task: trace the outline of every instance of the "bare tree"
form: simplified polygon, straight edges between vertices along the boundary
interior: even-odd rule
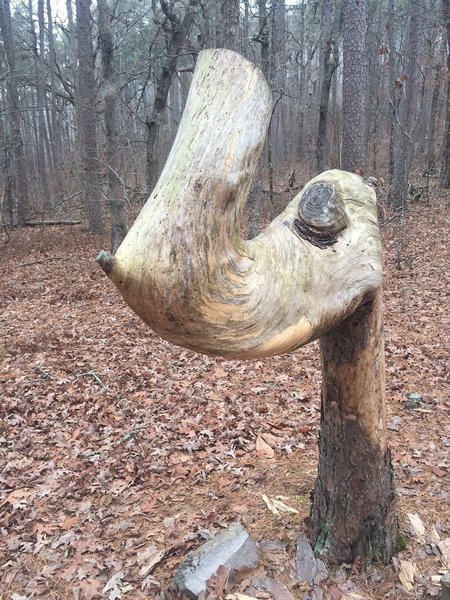
[[[147,192],[151,193],[158,179],[160,170],[159,163],[159,152],[160,130],[164,112],[166,108],[169,91],[176,70],[179,57],[185,48],[187,39],[193,23],[198,4],[198,0],[190,0],[185,9],[184,17],[180,19],[172,4],[164,0],[160,0],[160,5],[163,15],[162,25],[166,36],[166,56],[156,87],[155,97],[151,114],[146,121],[147,133],[146,160],[147,160],[146,171]],[[156,9],[156,3],[153,8]]]
[[[118,86],[114,63],[114,48],[111,30],[111,16],[107,0],[96,0],[99,13],[99,37],[103,78],[102,83],[104,106],[103,112],[106,142],[104,152],[107,171],[108,189],[108,197],[110,209],[111,227],[111,249],[114,254],[125,237],[127,230],[124,197],[124,190],[119,177],[120,163],[120,148],[118,130],[117,108]]]
[[[29,207],[29,196],[27,168],[21,129],[21,119],[18,88],[18,75],[16,69],[16,57],[10,8],[10,0],[0,0],[0,26],[8,69],[7,86],[7,94],[9,122],[11,145],[11,167],[14,186],[15,206],[18,226],[25,222]]]
[[[445,188],[450,188],[450,76],[447,77],[447,87],[446,120],[444,135],[444,160],[442,176],[442,181]],[[447,43],[447,73],[450,74],[450,0],[442,0],[443,4]]]
[[[97,143],[97,123],[96,106],[97,98],[94,71],[94,60],[91,29],[91,0],[76,0],[77,19],[76,23],[78,54],[78,106],[76,106],[78,113],[77,119],[79,130],[81,181],[89,230],[93,233],[102,233],[103,229],[100,182]]]
[[[366,0],[344,0],[343,7],[343,116],[342,143],[342,168],[349,171],[364,170],[365,164],[365,150],[366,88],[367,84],[366,67],[366,51],[367,11]]]
[[[398,98],[398,126],[395,138],[394,169],[393,178],[390,196],[392,204],[397,208],[405,208],[408,190],[408,182],[413,150],[412,136],[415,119],[416,106],[418,70],[417,66],[420,8],[417,1],[411,0],[408,12],[408,32],[405,47],[405,56],[403,73],[396,83]]]
[[[318,173],[324,170],[326,161],[326,142],[329,108],[329,101],[332,78],[335,71],[338,66],[339,56],[339,47],[336,38],[337,32],[336,11],[335,0],[325,0],[322,4],[321,27],[322,31],[321,36],[321,70],[321,80],[322,78],[319,108],[319,117],[316,152],[316,169]]]

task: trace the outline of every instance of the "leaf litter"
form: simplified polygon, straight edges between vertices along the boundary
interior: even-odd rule
[[[102,243],[75,227],[68,233],[57,228],[15,232],[9,244],[2,246],[0,269],[0,398],[0,590],[10,598],[94,599],[103,597],[156,598],[167,590],[182,556],[239,518],[256,539],[281,541],[290,551],[271,575],[296,594],[292,581],[282,565],[293,559],[296,537],[304,528],[317,467],[317,440],[320,412],[320,361],[317,342],[288,356],[249,362],[232,361],[201,356],[159,340],[124,304],[92,260]],[[386,277],[384,287],[389,439],[393,455],[402,528],[406,546],[397,557],[397,568],[374,566],[356,573],[348,569],[338,581],[332,571],[320,586],[333,597],[390,598],[436,598],[436,580],[449,564],[450,522],[448,356],[450,260],[446,218],[442,202],[436,200],[429,206],[416,205],[408,214],[404,269],[395,271],[395,227],[384,228]],[[274,516],[261,499],[264,493],[273,507],[276,500],[293,510]],[[420,411],[406,408],[405,401],[412,390],[421,396]],[[56,255],[69,260],[22,265]],[[245,594],[245,589],[236,589],[231,594]]]

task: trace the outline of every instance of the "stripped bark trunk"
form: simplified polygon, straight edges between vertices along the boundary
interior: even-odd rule
[[[385,404],[384,351],[382,326],[381,295],[379,291],[375,298],[363,303],[354,314],[321,339],[323,385],[321,422],[319,471],[314,493],[309,528],[315,551],[335,563],[345,562],[352,563],[357,556],[388,563],[395,552],[397,543],[397,520],[395,512],[395,488],[390,454],[387,444]]]

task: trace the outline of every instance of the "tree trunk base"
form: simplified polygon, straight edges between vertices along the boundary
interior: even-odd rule
[[[392,464],[389,449],[384,454],[379,446],[374,445],[356,420],[352,420],[337,412],[321,423],[319,473],[315,488],[309,526],[310,536],[316,553],[325,557],[332,563],[351,563],[358,557],[370,560],[389,563],[397,548],[397,519],[395,511],[395,490]]]
[[[319,468],[309,525],[310,538],[317,554],[324,556],[332,563],[352,563],[358,556],[364,560],[389,562],[396,550],[398,526],[395,510],[395,485],[390,453],[388,448],[385,418],[384,377],[384,350],[382,325],[381,294],[379,291],[374,298],[361,305],[354,314],[321,339],[323,382]]]

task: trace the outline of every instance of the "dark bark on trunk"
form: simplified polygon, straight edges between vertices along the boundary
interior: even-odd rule
[[[366,64],[366,48],[367,14],[366,0],[344,0],[343,9],[343,93],[342,168],[347,171],[364,170],[365,166],[365,153],[366,87],[367,83]]]
[[[239,0],[227,0],[219,2],[220,10],[218,28],[218,47],[231,49],[239,53],[240,49],[240,33],[239,26],[240,4]]]
[[[389,197],[391,202],[395,208],[405,210],[407,202],[408,184],[409,176],[413,153],[412,135],[414,126],[417,88],[417,64],[420,15],[418,5],[411,4],[409,12],[409,26],[405,49],[406,57],[402,78],[397,86],[398,102],[398,118],[399,124],[395,138],[394,165],[394,171],[392,185]]]
[[[450,76],[448,76],[447,85],[447,97],[446,120],[444,134],[444,159],[442,177],[443,186],[446,188],[450,188]],[[448,52],[447,57],[447,73],[450,73],[450,0],[443,0],[444,16],[446,32]]]
[[[351,562],[358,556],[369,560],[389,562],[395,552],[397,543],[397,520],[395,512],[395,494],[393,472],[386,434],[384,386],[384,352],[382,328],[381,295],[360,306],[354,314],[329,334],[321,338],[323,382],[319,470],[311,512],[309,528],[315,551],[334,563]]]
[[[79,92],[77,109],[78,113],[77,123],[79,128],[81,180],[83,185],[84,201],[87,217],[89,230],[93,233],[102,233],[103,229],[102,218],[101,195],[97,144],[96,85],[94,75],[94,60],[92,44],[90,0],[76,0],[77,14],[77,37],[79,68]]]
[[[99,35],[103,75],[104,106],[105,142],[105,161],[107,168],[108,192],[108,199],[110,208],[111,228],[111,251],[114,255],[123,240],[127,232],[124,196],[124,191],[120,181],[118,173],[120,169],[119,138],[117,124],[117,106],[118,88],[114,65],[114,49],[111,28],[111,17],[107,0],[96,0],[99,13]]]
[[[147,194],[152,192],[158,180],[160,172],[159,158],[158,154],[160,131],[169,91],[176,69],[179,56],[184,46],[192,26],[198,1],[191,0],[186,7],[184,17],[181,22],[175,12],[164,0],[160,0],[161,7],[164,13],[169,29],[169,38],[167,42],[168,53],[158,81],[152,113],[147,122],[146,169]]]
[[[17,224],[21,226],[26,219],[29,208],[29,193],[27,171],[27,166],[21,129],[20,124],[20,111],[17,76],[15,64],[15,51],[9,0],[0,0],[0,30],[2,34],[4,48],[9,74],[7,78],[7,98],[9,109],[9,120],[11,144],[11,171],[15,186],[14,193],[16,200],[15,206],[16,208]]]
[[[319,116],[317,140],[316,153],[316,172],[319,173],[325,170],[326,162],[326,147],[329,107],[330,92],[333,75],[338,65],[338,45],[334,39],[336,34],[335,25],[335,4],[334,0],[328,0],[322,4],[322,81],[319,108]]]

